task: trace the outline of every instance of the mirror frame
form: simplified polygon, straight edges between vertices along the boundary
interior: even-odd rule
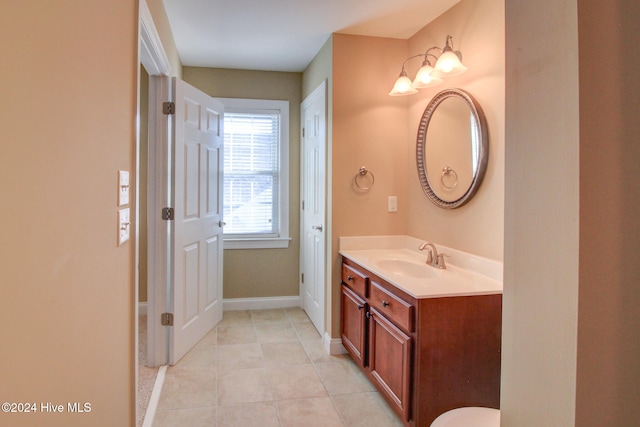
[[[485,116],[480,106],[472,95],[462,89],[450,88],[442,91],[435,95],[424,110],[417,132],[416,153],[417,170],[420,183],[424,192],[433,203],[441,208],[450,209],[457,208],[467,203],[477,191],[485,175],[488,161],[488,133]],[[433,190],[429,182],[425,164],[426,140],[429,123],[438,106],[444,101],[452,96],[461,99],[465,102],[475,119],[477,133],[480,140],[479,144],[478,167],[469,187],[461,197],[453,201],[446,201],[440,198]]]

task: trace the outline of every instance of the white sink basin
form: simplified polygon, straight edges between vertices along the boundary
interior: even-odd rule
[[[438,245],[438,252],[449,255],[446,260],[448,266],[442,270],[426,264],[427,253],[417,250],[424,241],[407,236],[363,236],[359,237],[340,237],[340,254],[377,276],[416,298],[425,298],[497,294],[502,293],[502,263],[466,253],[452,248]]]
[[[416,278],[433,278],[437,277],[438,271],[435,267],[428,266],[426,263],[421,263],[403,259],[398,259],[391,258],[387,259],[380,259],[373,262],[383,270],[394,274],[400,276]]]

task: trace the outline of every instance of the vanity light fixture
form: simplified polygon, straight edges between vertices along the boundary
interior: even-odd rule
[[[391,96],[402,96],[417,93],[419,89],[435,86],[443,82],[442,78],[448,77],[460,74],[468,69],[461,63],[461,52],[453,50],[452,41],[452,37],[448,34],[444,48],[440,48],[436,46],[429,48],[425,53],[412,56],[404,61],[400,75],[389,94]],[[410,60],[419,57],[424,57],[422,65],[415,78],[412,82],[407,75],[405,68],[406,63]],[[439,57],[429,52],[435,49],[440,50]],[[432,65],[429,56],[435,60],[435,65]]]

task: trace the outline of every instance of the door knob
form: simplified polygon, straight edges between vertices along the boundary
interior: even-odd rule
[[[218,226],[221,228],[225,226],[226,224],[227,223],[221,220],[218,222]]]
[[[316,230],[321,231],[323,230],[323,226],[321,225],[314,225],[313,224],[312,229]]]

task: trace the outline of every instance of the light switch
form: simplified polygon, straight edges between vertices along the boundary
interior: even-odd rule
[[[129,240],[131,224],[130,223],[130,209],[128,208],[118,210],[118,244],[119,246]]]
[[[128,171],[119,171],[118,174],[119,178],[118,191],[118,206],[128,205],[129,203],[130,186],[129,173]]]
[[[388,212],[397,212],[397,196],[389,196],[388,199]]]

